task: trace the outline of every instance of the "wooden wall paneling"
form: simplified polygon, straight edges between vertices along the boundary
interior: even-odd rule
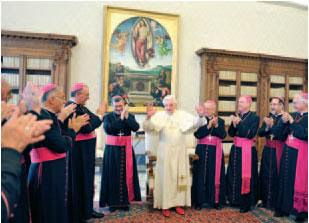
[[[215,66],[216,62],[216,58],[212,56],[208,56],[207,61],[207,66],[206,68],[207,72],[207,76],[206,80],[208,84],[207,86],[208,90],[211,86],[214,86],[215,82],[214,78],[216,74]],[[216,89],[213,89],[213,91],[208,91],[207,89],[206,97],[208,99],[212,99],[214,98],[216,94],[215,93]]]
[[[20,65],[21,63],[20,70],[21,70],[20,75],[20,95],[22,91],[22,90],[26,83],[26,64],[27,64],[26,60],[26,56],[22,55],[20,57]]]
[[[270,90],[269,92],[270,86],[270,80],[268,70],[268,64],[266,60],[261,60],[259,75],[260,74],[259,82],[259,86],[258,90],[259,94],[257,100],[258,102],[259,100],[259,110],[258,114],[260,118],[260,126],[262,125],[263,119],[264,117],[268,116],[269,112],[269,98]],[[258,143],[258,145],[264,145],[266,141],[264,137],[257,137]],[[260,158],[262,154],[262,149],[258,149],[258,154]]]
[[[256,102],[257,108],[256,112],[260,117],[260,125],[262,122],[264,117],[268,115],[269,111],[270,85],[270,79],[271,75],[283,75],[286,77],[285,82],[285,95],[286,100],[285,109],[288,109],[289,84],[288,81],[289,77],[294,76],[299,76],[304,78],[304,90],[308,89],[307,81],[308,79],[308,74],[307,70],[308,64],[307,59],[291,58],[271,55],[250,53],[245,52],[221,50],[222,49],[213,49],[203,48],[195,52],[201,57],[201,68],[202,72],[201,79],[201,84],[200,101],[204,101],[207,99],[212,99],[219,100],[219,71],[231,71],[236,72],[236,101],[241,94],[240,90],[241,84],[241,73],[256,73],[258,77],[257,86],[257,95]],[[258,136],[257,144],[257,148],[260,156],[264,143],[264,139],[259,137]],[[227,137],[224,141],[230,141],[231,137]],[[236,112],[237,105],[235,105],[235,110]],[[231,123],[225,123],[228,125]]]
[[[77,39],[75,36],[67,35],[52,34],[40,33],[33,33],[16,31],[12,31],[2,30],[1,36],[2,38],[1,44],[2,56],[19,56],[21,61],[20,66],[20,90],[25,86],[26,82],[27,62],[27,58],[52,59],[51,74],[51,78],[52,82],[57,84],[64,89],[67,94],[68,88],[68,82],[70,69],[69,68],[70,64],[71,48],[77,44]]]
[[[203,55],[201,60],[200,61],[201,67],[200,84],[200,91],[199,102],[202,103],[204,98],[207,98],[207,86],[206,88],[205,83],[207,83],[206,78],[207,80],[207,69],[206,71],[207,64],[206,66],[207,61],[205,57],[207,56],[205,55]]]

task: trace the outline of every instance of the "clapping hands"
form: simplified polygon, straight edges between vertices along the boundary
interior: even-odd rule
[[[204,116],[205,114],[205,109],[204,105],[197,105],[195,108],[196,111],[200,117]]]
[[[120,119],[123,120],[128,118],[129,113],[128,109],[129,111],[129,108],[126,104],[125,106],[122,112],[121,111]]]
[[[293,117],[289,114],[290,113],[284,112],[282,116],[282,119],[284,123],[290,122],[288,123],[292,124],[294,121]]]
[[[241,121],[240,117],[232,115],[230,117],[234,127],[236,127],[239,123]]]
[[[70,120],[69,118],[68,127],[69,128],[73,129],[76,133],[83,127],[83,126],[88,124],[89,116],[88,114],[81,115],[76,117],[76,114],[74,113],[72,118]]]
[[[218,126],[218,117],[214,116],[209,122],[208,124],[208,128],[209,130],[212,126],[213,127],[217,128]]]
[[[72,103],[73,104],[71,104],[67,106],[62,108],[60,113],[58,115],[58,119],[62,121],[62,122],[68,118],[73,112],[75,112],[77,105]]]
[[[274,122],[275,121],[271,118],[266,117],[265,116],[264,121],[269,129],[270,128],[273,126]]]
[[[148,104],[146,109],[147,115],[147,119],[150,119],[156,112],[156,110],[152,104]]]

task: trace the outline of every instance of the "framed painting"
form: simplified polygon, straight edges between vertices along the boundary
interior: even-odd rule
[[[103,66],[104,81],[103,86],[103,97],[109,104],[109,111],[111,111],[111,100],[113,96],[119,95],[126,99],[130,112],[139,113],[145,113],[148,102],[159,108],[163,106],[162,99],[169,94],[174,94],[177,98],[177,88],[178,44],[179,16],[177,15],[122,8],[109,6],[105,6],[104,11],[104,23]]]

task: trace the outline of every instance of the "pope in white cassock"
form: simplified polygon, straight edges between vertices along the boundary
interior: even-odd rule
[[[185,111],[177,110],[176,109],[177,102],[174,96],[168,94],[163,101],[165,111],[157,111],[151,106],[147,106],[147,119],[144,121],[143,126],[144,130],[149,133],[154,132],[158,134],[159,141],[156,149],[157,151],[157,160],[155,169],[154,190],[154,208],[163,209],[162,213],[166,217],[170,217],[170,208],[176,208],[176,212],[181,215],[184,215],[184,206],[191,206],[191,184],[189,160],[185,143],[185,134],[208,123],[203,116],[204,110],[202,106],[197,106],[196,110],[200,117],[195,117]]]

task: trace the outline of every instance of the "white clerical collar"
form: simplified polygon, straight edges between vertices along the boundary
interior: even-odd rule
[[[76,105],[80,105],[81,107],[81,104],[78,104],[75,100],[75,98],[70,98],[70,100],[68,101],[70,101],[76,104]]]
[[[275,113],[273,114],[276,118],[277,117],[283,114],[283,112],[279,112],[281,113]]]
[[[247,115],[250,111],[249,109],[248,111],[241,113],[243,112],[240,112],[240,116],[243,117]]]
[[[307,113],[309,112],[307,111],[303,112],[300,112],[301,117],[302,116],[306,114]]]

